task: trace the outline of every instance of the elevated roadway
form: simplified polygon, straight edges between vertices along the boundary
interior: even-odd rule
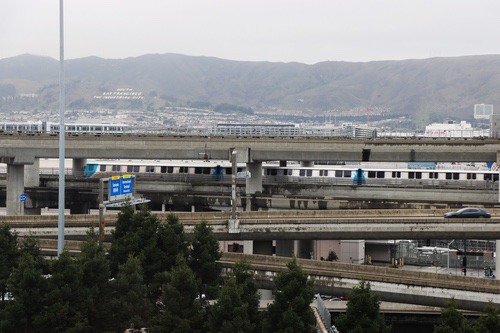
[[[183,224],[187,234],[192,234],[195,224],[205,221],[212,227],[215,235],[220,240],[283,240],[290,239],[301,240],[362,239],[366,240],[391,239],[500,239],[500,218],[496,217],[489,219],[443,219],[443,210],[429,210],[425,213],[421,210],[409,210],[339,211],[299,211],[288,210],[280,211],[240,212],[234,230],[230,230],[230,212],[184,213],[175,213]],[[36,236],[57,236],[57,216],[0,216],[0,223],[7,223],[22,236],[30,233]],[[89,227],[98,227],[98,215],[70,215],[65,217],[66,225],[65,232],[68,237],[84,236]],[[114,226],[116,215],[106,215],[108,235]],[[158,214],[160,219],[164,219],[166,214]]]
[[[443,307],[445,302],[451,298],[455,298],[460,309],[475,311],[481,311],[486,304],[491,301],[493,305],[500,307],[500,281],[496,280],[425,272],[419,272],[392,268],[302,259],[296,259],[304,271],[314,283],[314,288],[317,293],[333,295],[346,294],[361,281],[370,282],[371,290],[378,293],[383,301],[412,304],[435,307]],[[223,267],[223,275],[229,275],[236,262],[247,261],[255,272],[254,276],[260,287],[274,289],[274,280],[279,272],[285,270],[290,258],[273,256],[251,255],[236,253],[224,253],[220,261]],[[43,239],[40,244],[44,253],[54,255],[57,244],[56,240]],[[78,253],[81,242],[66,241],[66,249],[73,253]],[[404,310],[414,314],[415,308]],[[341,307],[333,307],[338,311]]]
[[[432,139],[383,139],[365,140],[309,137],[223,137],[136,135],[71,135],[66,137],[66,157],[75,159],[96,158],[126,159],[132,156],[136,159],[211,159],[229,160],[231,149],[236,148],[238,152],[238,161],[245,162],[274,161],[361,161],[384,162],[478,162],[497,161],[497,154],[500,150],[500,141],[493,139],[480,140],[476,139],[448,139],[444,138]],[[0,160],[12,164],[33,164],[35,158],[58,158],[58,136],[45,134],[9,134],[0,135]]]

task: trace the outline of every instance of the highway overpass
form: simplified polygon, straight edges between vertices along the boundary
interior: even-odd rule
[[[287,210],[280,211],[238,212],[238,221],[231,221],[229,212],[175,213],[183,224],[187,235],[192,234],[195,224],[205,221],[211,226],[216,237],[220,240],[314,240],[371,240],[402,239],[476,239],[493,240],[500,239],[500,216],[489,219],[443,219],[443,210],[422,210],[322,211]],[[41,215],[43,216],[0,216],[0,223],[7,223],[22,236],[29,234],[46,237],[57,235],[57,216]],[[84,236],[89,227],[98,227],[98,215],[70,215],[65,217],[66,224],[65,233],[68,238],[76,238]],[[108,236],[117,216],[109,213],[105,218],[107,222]],[[167,214],[158,214],[161,220]],[[497,211],[491,211],[495,215]]]
[[[360,265],[303,259],[297,259],[303,270],[313,281],[315,292],[330,295],[345,295],[361,281],[370,282],[371,290],[379,294],[382,301],[421,305],[437,307],[443,307],[445,302],[451,298],[455,298],[460,309],[476,311],[480,311],[491,301],[495,306],[500,307],[500,281],[498,280],[432,273],[366,265]],[[254,272],[254,277],[261,288],[274,289],[274,280],[278,272],[286,270],[286,264],[292,259],[283,257],[240,254],[242,253],[224,253],[220,261],[223,267],[223,274],[227,276],[237,262],[244,261],[248,262]],[[41,239],[41,247],[44,253],[56,255],[57,244],[56,240]],[[66,249],[73,253],[78,253],[81,242],[66,241]]]

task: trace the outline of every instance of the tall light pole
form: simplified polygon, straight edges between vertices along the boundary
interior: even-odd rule
[[[60,0],[60,56],[59,79],[59,90],[60,94],[59,99],[59,113],[60,117],[59,132],[59,178],[58,201],[58,247],[57,252],[59,256],[64,251],[64,221],[65,199],[65,176],[64,172],[65,168],[65,119],[64,115],[65,107],[65,95],[64,72],[64,31],[63,8],[63,0]]]

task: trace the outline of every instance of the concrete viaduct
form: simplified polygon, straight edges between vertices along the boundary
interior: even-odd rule
[[[458,139],[409,139],[351,140],[334,138],[280,137],[226,137],[127,135],[72,135],[66,137],[65,156],[74,160],[73,169],[82,172],[87,158],[126,159],[206,159],[229,160],[234,151],[238,162],[245,163],[253,178],[246,178],[246,194],[250,195],[262,192],[262,161],[301,161],[306,165],[315,161],[361,161],[384,162],[479,162],[498,161],[498,153],[500,149],[500,141],[496,140]],[[59,153],[58,136],[45,134],[2,134],[0,138],[0,162],[7,163],[7,196],[6,203],[8,215],[19,215],[23,213],[23,208],[18,196],[24,192],[24,186],[34,186],[39,179],[37,170],[40,158],[57,158]],[[25,176],[25,165],[28,169]]]
[[[487,279],[431,273],[365,265],[357,265],[324,261],[296,259],[304,271],[314,283],[314,288],[317,293],[333,295],[346,294],[361,281],[370,282],[371,289],[380,295],[381,300],[392,302],[422,305],[443,308],[445,301],[453,297],[460,309],[475,311],[480,311],[491,301],[494,306],[500,306],[500,280]],[[257,282],[261,288],[274,289],[274,280],[278,272],[285,270],[290,258],[274,256],[252,255],[237,253],[224,253],[220,261],[223,268],[223,274],[229,275],[236,263],[244,260],[250,264]],[[43,253],[56,255],[57,241],[48,239],[42,239],[40,245]],[[71,253],[78,253],[82,242],[66,241],[66,249]]]

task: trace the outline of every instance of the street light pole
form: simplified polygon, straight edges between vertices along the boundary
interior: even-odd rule
[[[59,132],[59,178],[58,201],[58,209],[59,213],[58,218],[58,247],[57,252],[59,256],[64,251],[64,221],[65,199],[65,176],[64,172],[65,168],[65,123],[64,119],[65,99],[64,70],[64,31],[63,8],[63,0],[60,0],[60,55],[59,78],[59,90],[60,94],[59,99],[59,113],[60,117]]]
[[[448,251],[447,266],[447,270],[449,274],[451,273],[450,270],[450,247],[453,242],[455,241],[453,239],[448,245]]]

